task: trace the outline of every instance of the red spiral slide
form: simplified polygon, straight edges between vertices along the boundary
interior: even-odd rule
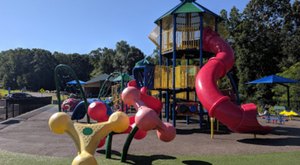
[[[203,105],[208,111],[210,117],[214,117],[234,132],[243,133],[247,133],[266,134],[271,131],[271,127],[265,126],[260,125],[257,120],[257,110],[256,105],[252,103],[244,104],[240,106],[235,104],[231,102],[229,97],[223,95],[217,86],[217,80],[225,76],[227,72],[231,69],[234,63],[234,54],[232,49],[227,42],[226,42],[215,32],[208,28],[205,28],[203,32],[203,47],[204,51],[212,52],[217,55],[211,58],[200,70],[197,75],[195,83],[196,91],[198,97],[200,101]]]

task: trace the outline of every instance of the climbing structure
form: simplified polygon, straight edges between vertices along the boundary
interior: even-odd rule
[[[195,103],[199,103],[195,93],[195,77],[198,71],[202,66],[204,57],[209,57],[213,54],[203,51],[203,28],[209,28],[218,31],[218,23],[222,20],[219,16],[198,3],[194,0],[181,0],[181,3],[157,19],[155,22],[157,26],[149,35],[150,40],[159,48],[159,66],[155,66],[154,88],[160,91],[160,99],[163,95],[165,99],[165,109],[167,120],[169,120],[169,114],[172,114],[173,125],[176,126],[176,109],[181,101],[187,102],[187,105],[193,105],[195,108]],[[202,105],[200,105],[198,110],[200,119],[200,127],[201,125],[201,117],[203,113]],[[188,102],[194,102],[191,104]]]
[[[235,132],[246,133],[257,133],[264,134],[269,132],[272,128],[260,125],[256,117],[257,109],[254,103],[239,105],[239,101],[235,83],[231,77],[230,71],[234,64],[234,52],[228,43],[220,37],[217,32],[218,28],[218,23],[221,19],[220,17],[201,5],[192,0],[182,0],[180,4],[175,7],[154,22],[158,25],[150,35],[149,38],[159,47],[160,53],[159,65],[163,67],[163,57],[165,57],[165,66],[161,69],[169,69],[169,63],[172,63],[171,72],[172,82],[171,86],[168,81],[168,76],[162,74],[154,80],[161,78],[161,84],[155,87],[160,87],[160,96],[165,89],[166,93],[166,114],[168,114],[169,106],[169,101],[172,100],[172,113],[173,125],[176,126],[176,106],[181,111],[186,111],[187,107],[177,103],[177,93],[182,92],[187,93],[183,96],[189,101],[189,93],[196,89],[198,99],[201,103],[199,113],[201,125],[201,113],[203,112],[202,103],[208,112],[209,116],[219,120],[231,130]],[[227,74],[230,79],[231,84],[236,94],[236,98],[232,98],[219,89],[217,82]],[[194,72],[190,71],[190,61],[198,58],[199,71],[195,79]],[[186,59],[185,67],[177,66],[177,58]],[[210,58],[207,63],[203,66],[203,58],[214,54],[215,57]],[[192,85],[189,83],[192,77],[195,84]],[[164,78],[167,78],[167,84],[163,84]],[[194,101],[197,102],[196,96]]]

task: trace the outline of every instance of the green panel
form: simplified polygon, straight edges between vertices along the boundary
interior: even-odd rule
[[[202,10],[193,3],[185,3],[185,4],[181,6],[177,9],[175,13],[190,13],[201,12],[205,12]]]

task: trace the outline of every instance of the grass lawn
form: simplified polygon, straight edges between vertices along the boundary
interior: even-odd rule
[[[128,160],[125,164],[135,164],[152,165],[150,164],[159,165],[175,165],[179,164],[192,165],[242,165],[250,165],[257,164],[272,165],[280,165],[284,164],[289,165],[298,164],[300,161],[300,151],[296,152],[278,153],[259,154],[251,155],[239,155],[205,156],[178,156],[154,155],[150,156],[136,155],[129,155]],[[71,164],[73,158],[65,158],[51,157],[30,155],[24,154],[14,153],[0,150],[0,159],[1,165],[58,165],[66,165]],[[116,165],[120,164],[120,156],[113,155],[113,159],[105,159],[105,157],[102,153],[102,155],[96,157],[99,165]]]
[[[0,96],[3,97],[8,94],[8,90],[4,89],[0,89]],[[11,93],[18,92],[20,92],[20,90],[11,90]]]
[[[8,94],[8,90],[4,89],[0,89],[0,99],[2,96],[2,98],[6,95]],[[44,96],[52,96],[52,100],[57,100],[57,98],[56,93],[53,93],[49,94],[44,94]],[[64,100],[68,98],[68,95],[65,95],[61,94],[61,100]],[[20,92],[22,91],[20,90],[11,90],[11,93]]]

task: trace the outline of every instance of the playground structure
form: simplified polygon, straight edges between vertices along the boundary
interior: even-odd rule
[[[119,72],[114,72],[109,75],[109,76],[105,81],[101,87],[100,90],[98,97],[99,99],[103,99],[103,97],[108,96],[108,91],[110,91],[111,95],[112,107],[114,111],[118,111],[120,110],[124,112],[127,112],[128,107],[125,105],[123,103],[120,97],[120,94],[125,87],[126,85],[132,78],[127,74]],[[100,94],[105,92],[107,94],[103,95],[102,94]],[[112,78],[113,78],[113,80],[109,80]],[[110,84],[111,85],[106,85],[106,84]],[[113,85],[112,83],[113,81]]]
[[[198,102],[196,97],[190,99],[190,94],[196,90],[197,95],[200,102],[199,107],[199,117],[201,126],[202,115],[204,111],[203,106],[208,112],[209,116],[215,118],[225,125],[234,132],[247,133],[268,133],[271,128],[261,126],[256,119],[257,109],[253,103],[239,105],[238,93],[235,82],[232,79],[230,71],[234,63],[234,54],[231,48],[218,34],[218,23],[222,20],[219,16],[193,0],[182,0],[181,3],[156,20],[157,27],[150,33],[149,37],[160,50],[159,59],[159,66],[155,69],[156,73],[154,83],[154,87],[159,90],[161,101],[163,92],[165,96],[165,110],[167,121],[169,121],[169,110],[171,110],[173,126],[176,126],[176,109],[178,98],[184,98],[186,102]],[[236,103],[232,102],[230,97],[225,95],[218,88],[217,81],[226,75],[229,77],[235,96]],[[209,59],[207,63],[203,66],[203,61],[204,57],[210,57],[215,54],[216,56]],[[177,66],[178,59],[184,59],[185,66]],[[191,61],[197,61],[199,66],[190,65]],[[168,77],[172,77],[171,81]],[[185,94],[178,95],[183,92]]]
[[[121,109],[121,104],[120,91],[121,85],[119,84],[115,84],[117,85],[113,85],[111,88],[112,97],[112,101],[114,106],[114,109]]]
[[[204,28],[211,28],[218,32],[218,23],[223,19],[219,16],[193,0],[182,0],[181,3],[160,17],[154,22],[158,25],[149,35],[150,40],[159,48],[159,65],[154,68],[154,89],[158,90],[159,92],[160,99],[165,101],[165,112],[167,121],[172,120],[174,126],[176,126],[176,114],[199,115],[199,126],[202,127],[203,115],[206,113],[196,96],[195,89],[195,79],[199,70],[203,65],[204,58],[211,57],[213,52],[203,50],[203,34]],[[230,80],[233,93],[235,93],[237,104],[239,104],[238,92],[234,81],[230,72],[226,75]],[[183,114],[179,107],[184,107],[183,104],[191,110]]]
[[[135,135],[142,131],[146,132],[155,129],[160,140],[167,142],[172,141],[176,135],[176,115],[181,113],[187,115],[199,115],[200,128],[205,108],[210,117],[215,118],[234,132],[244,133],[265,134],[269,132],[272,128],[261,126],[256,119],[257,111],[256,106],[252,103],[239,105],[238,92],[235,83],[232,78],[230,71],[234,63],[234,56],[233,51],[229,45],[217,34],[218,27],[218,23],[221,19],[219,16],[192,0],[183,0],[180,4],[154,22],[158,25],[154,30],[149,37],[160,49],[159,60],[159,65],[155,66],[151,65],[144,61],[133,69],[133,74],[136,80],[129,82],[127,87],[123,91],[121,96],[122,100],[121,110],[123,111],[123,103],[134,107],[137,111],[136,115],[127,124],[126,129],[117,129],[117,126],[112,126],[118,130],[109,129],[100,135],[95,136],[96,140],[91,140],[94,132],[98,131],[105,125],[109,125],[111,116],[105,103],[96,99],[92,100],[87,99],[74,72],[69,70],[69,72],[80,88],[81,95],[83,99],[82,103],[77,105],[82,107],[80,111],[74,110],[73,115],[78,114],[77,118],[71,118],[74,120],[82,119],[86,114],[87,118],[87,125],[80,125],[80,129],[75,127],[79,124],[72,124],[71,120],[62,113],[56,114],[57,117],[50,118],[49,125],[53,132],[60,133],[67,132],[74,139],[79,153],[78,157],[74,159],[74,165],[80,161],[95,164],[93,154],[100,141],[107,136],[106,145],[106,157],[110,159],[112,137],[114,133],[109,132],[124,133],[129,133],[123,149],[121,161],[125,161],[130,144]],[[234,94],[222,91],[218,89],[217,81],[226,75],[230,80]],[[59,106],[61,102],[57,72],[69,67],[60,64],[55,70],[56,76],[57,94]],[[159,116],[163,107],[162,100],[165,102],[165,113],[167,120],[166,124],[160,120]],[[154,89],[159,91],[159,100],[148,95],[148,90]],[[204,57],[211,57],[214,53],[216,56],[209,59],[207,63],[203,66],[203,61]],[[92,125],[90,123],[90,114],[92,118],[100,123]],[[123,74],[121,74],[121,89],[123,89]],[[78,135],[83,128],[84,137]],[[143,138],[146,134],[142,132],[139,139]],[[173,125],[169,124],[170,113]],[[98,98],[101,99],[100,93],[103,91],[101,87]],[[92,149],[86,148],[89,145]],[[61,111],[61,105],[58,110]],[[97,111],[102,109],[106,111]],[[57,126],[58,123],[63,126]],[[223,94],[228,93],[228,96]],[[101,124],[103,122],[107,124]]]

